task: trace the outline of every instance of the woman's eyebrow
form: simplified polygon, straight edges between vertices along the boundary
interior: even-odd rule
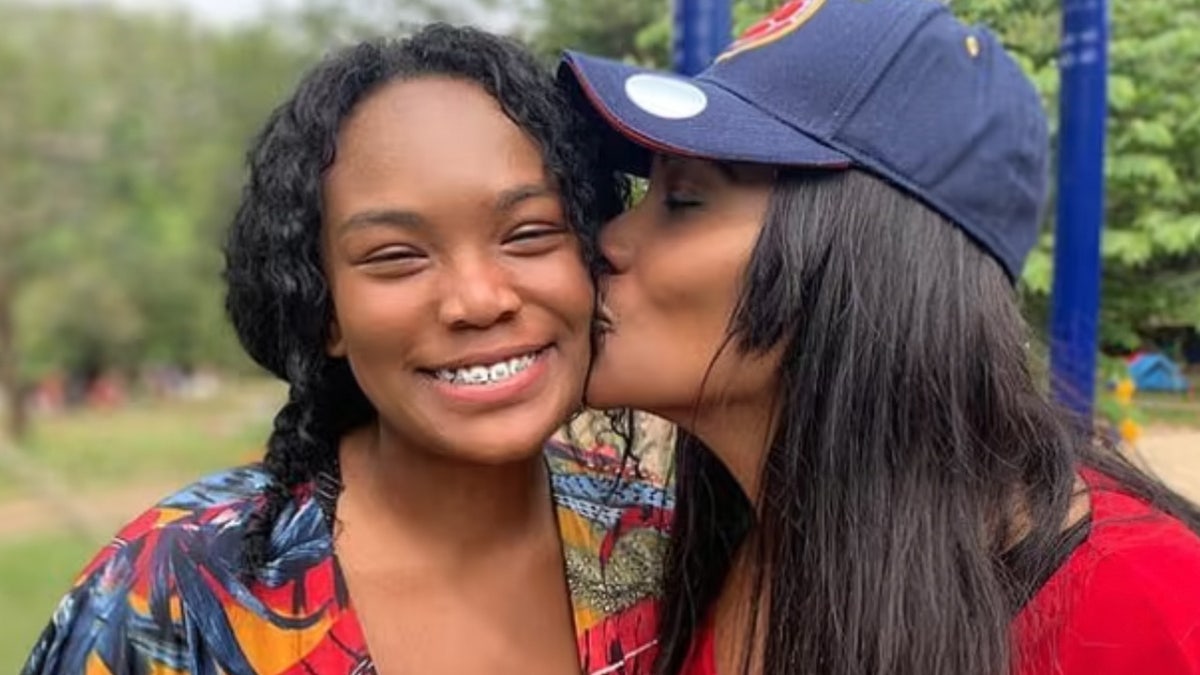
[[[420,215],[414,212],[402,209],[383,208],[385,209],[371,209],[358,212],[344,220],[339,227],[340,233],[344,234],[350,231],[373,226],[386,226],[407,229],[413,229],[421,227],[425,221]]]
[[[510,211],[521,203],[530,199],[549,197],[556,197],[558,193],[546,183],[534,184],[530,183],[503,190],[498,196],[493,208],[498,214]]]

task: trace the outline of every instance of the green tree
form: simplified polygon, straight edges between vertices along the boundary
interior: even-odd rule
[[[0,0],[0,202],[6,206],[0,217],[0,398],[8,401],[5,429],[20,435],[25,421],[18,391],[47,371],[135,368],[155,362],[248,366],[223,318],[220,240],[241,190],[245,147],[270,111],[321,53],[338,43],[381,32],[397,36],[430,19],[460,22],[499,5],[493,0],[467,0],[452,6],[438,0],[307,0],[296,11],[278,11],[258,23],[221,29],[197,23],[183,14],[138,14],[92,4],[44,6]]]
[[[498,10],[520,11],[513,3],[496,0],[348,0],[303,0],[298,10],[278,12],[269,19],[272,24],[287,33],[297,36],[317,51],[362,38],[384,35],[396,36],[408,33],[428,22],[437,21],[459,24],[468,23],[479,24]]]
[[[1200,5],[1182,0],[1140,3],[1124,0],[1113,5],[1112,77],[1110,83],[1107,226],[1104,242],[1105,265],[1103,319],[1106,335],[1111,341],[1134,347],[1141,332],[1161,324],[1189,324],[1200,328],[1200,106]]]
[[[565,47],[627,60],[649,66],[664,66],[669,54],[671,9],[669,0],[609,0],[605,2],[588,2],[584,0],[544,0],[526,10],[528,34],[523,36],[535,50],[548,59],[554,59]]]
[[[71,105],[63,58],[40,58],[47,50],[29,33],[5,29],[0,42],[0,70],[6,74],[0,81],[0,172],[5,178],[0,183],[0,203],[5,204],[5,213],[0,218],[0,397],[6,401],[6,428],[18,437],[27,425],[21,401],[20,361],[17,346],[19,325],[16,320],[16,305],[24,283],[42,267],[42,260],[34,250],[36,241],[46,233],[49,223],[71,220],[81,214],[87,188],[80,169],[96,154],[95,138],[80,132],[78,110]],[[0,6],[0,24],[9,27],[23,24],[28,14],[16,7]],[[64,77],[63,87],[47,88],[45,82]]]
[[[1195,76],[1200,59],[1200,6],[1186,0],[1162,0],[1152,3],[1115,0],[1111,3],[1110,69],[1106,165],[1106,213],[1103,246],[1103,299],[1100,318],[1101,342],[1112,347],[1134,348],[1157,325],[1200,325],[1200,112],[1194,104],[1200,89]],[[993,26],[1041,90],[1055,135],[1057,130],[1059,76],[1056,61],[1060,27],[1059,3],[1048,0],[956,0],[952,4],[963,17]],[[1054,213],[1050,213],[1042,242],[1031,258],[1025,277],[1028,305],[1035,325],[1044,325],[1051,292]]]
[[[136,366],[154,358],[174,362],[242,363],[221,314],[219,240],[240,188],[244,146],[277,98],[291,85],[312,52],[261,26],[221,32],[202,29],[181,16],[163,17],[122,13],[100,7],[43,8],[0,4],[0,136],[0,201],[7,206],[0,225],[0,390],[7,395],[9,432],[19,435],[25,424],[17,393],[24,383],[48,370]]]

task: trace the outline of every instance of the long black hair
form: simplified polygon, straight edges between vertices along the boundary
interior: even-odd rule
[[[256,362],[289,384],[288,400],[276,416],[263,463],[271,479],[263,501],[248,523],[244,545],[244,570],[251,575],[271,558],[270,535],[275,521],[298,487],[312,484],[330,522],[340,485],[337,456],[339,440],[349,429],[372,421],[376,413],[356,382],[345,360],[328,357],[325,349],[333,310],[322,264],[321,237],[321,186],[324,173],[333,162],[340,124],[360,101],[390,81],[432,76],[457,78],[480,85],[539,147],[547,170],[561,192],[567,218],[583,241],[585,260],[592,261],[592,231],[622,207],[624,182],[600,162],[598,149],[549,73],[523,47],[513,41],[471,28],[433,24],[404,39],[377,39],[343,49],[325,58],[302,79],[294,93],[271,114],[248,155],[249,176],[226,242],[227,312],[245,350]]]
[[[755,607],[743,667],[748,670],[751,653],[766,675],[1002,675],[1019,658],[1011,644],[1010,621],[1064,555],[1061,535],[1082,466],[1109,475],[1125,489],[1200,531],[1200,511],[1131,464],[1086,425],[1049,401],[1037,376],[1015,290],[999,264],[936,212],[880,179],[859,171],[825,173],[786,168],[777,180],[730,328],[732,347],[753,353],[782,345],[776,423],[756,495],[747,495],[699,440],[681,431],[678,450],[678,508],[667,567],[659,672],[677,673],[697,628],[719,594],[739,545],[746,545]]]

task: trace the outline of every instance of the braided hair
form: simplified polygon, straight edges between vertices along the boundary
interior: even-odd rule
[[[276,416],[262,464],[270,479],[262,500],[246,524],[242,572],[253,576],[273,557],[269,542],[274,524],[300,487],[310,485],[331,526],[339,490],[338,441],[348,430],[371,422],[377,413],[356,382],[346,360],[325,353],[333,309],[321,259],[322,177],[334,161],[339,126],[361,100],[388,82],[423,77],[449,77],[475,83],[496,99],[506,115],[538,145],[547,170],[561,190],[566,216],[581,239],[586,263],[594,262],[592,241],[598,225],[620,211],[625,195],[623,179],[600,163],[598,148],[548,72],[517,42],[471,28],[432,24],[403,39],[382,38],[364,42],[329,55],[304,76],[292,95],[271,114],[248,154],[249,175],[225,242],[226,311],[245,350],[257,363],[289,384],[288,400]]]

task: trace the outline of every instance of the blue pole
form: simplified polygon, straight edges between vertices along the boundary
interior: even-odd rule
[[[1104,217],[1104,161],[1108,27],[1106,0],[1063,0],[1063,22],[1060,58],[1061,75],[1057,213],[1051,329],[1052,390],[1056,399],[1081,415],[1091,418],[1094,398],[1101,269],[1101,234]]]
[[[673,64],[675,71],[685,75],[695,75],[707,67],[731,40],[731,0],[673,0]]]

